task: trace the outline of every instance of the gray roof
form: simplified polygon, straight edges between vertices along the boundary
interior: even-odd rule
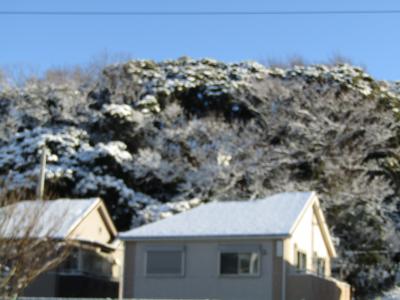
[[[28,201],[22,201],[15,204],[0,208],[0,237],[13,238],[19,238],[28,236],[34,238],[49,237],[61,239],[67,237],[70,232],[86,214],[90,212],[92,208],[101,199],[97,198],[90,198],[88,199],[61,199],[50,201],[40,201],[36,200]]]
[[[312,192],[288,192],[274,195],[260,200],[217,202],[213,202],[205,204],[193,209],[147,225],[142,226],[120,234],[120,238],[126,240],[163,239],[204,238],[231,237],[249,237],[286,236],[290,234],[293,226],[315,194]]]

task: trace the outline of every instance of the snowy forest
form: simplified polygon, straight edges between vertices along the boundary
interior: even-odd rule
[[[334,275],[353,284],[358,295],[373,294],[393,286],[400,247],[400,83],[375,80],[362,69],[348,64],[295,66],[286,68],[268,67],[255,62],[225,63],[209,59],[195,60],[185,57],[175,60],[159,62],[136,60],[110,65],[95,73],[55,71],[42,78],[30,78],[16,85],[4,74],[0,78],[0,175],[5,189],[12,191],[36,189],[41,153],[46,146],[49,151],[46,175],[46,192],[49,198],[68,197],[72,198],[101,197],[105,202],[119,230],[123,231],[191,208],[210,201],[258,199],[278,192],[314,190],[318,193],[339,254],[333,268]]]

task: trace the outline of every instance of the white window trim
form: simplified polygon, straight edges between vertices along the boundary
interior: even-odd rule
[[[255,278],[261,276],[261,268],[262,262],[261,264],[262,256],[261,247],[258,245],[224,245],[219,247],[218,252],[218,256],[217,271],[218,277],[223,278]],[[256,253],[258,256],[257,273],[251,274],[242,273],[234,274],[221,274],[221,253],[238,253],[236,254],[244,253]]]
[[[296,247],[295,255],[296,259],[296,265],[295,263],[296,269],[296,271],[299,273],[304,273],[308,272],[308,268],[307,266],[309,258],[308,259],[307,252],[303,250]],[[304,268],[299,268],[299,259],[298,255],[299,253],[303,254],[305,257],[305,264]]]
[[[316,262],[316,267],[315,272],[318,276],[325,277],[326,275],[326,267],[327,261],[326,263],[326,258],[322,257],[317,257],[316,260],[317,264]],[[321,274],[319,271],[319,262],[322,261],[323,263],[323,269]]]
[[[185,247],[181,246],[161,246],[159,247],[155,246],[153,247],[149,247],[145,248],[144,272],[145,277],[183,277],[185,276],[186,258],[186,254]],[[175,251],[180,251],[181,253],[181,272],[179,273],[153,273],[149,274],[147,271],[148,253],[151,251],[158,252]]]

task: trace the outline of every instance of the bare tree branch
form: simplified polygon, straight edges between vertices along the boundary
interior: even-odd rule
[[[0,196],[0,297],[6,299],[19,294],[25,288],[40,274],[54,267],[64,260],[68,254],[70,243],[57,237],[58,230],[60,229],[60,218],[54,215],[50,219],[47,213],[45,214],[48,207],[48,201],[21,201],[23,193],[19,193],[6,194],[4,191]],[[65,212],[58,212],[57,215],[60,216]],[[41,219],[46,215],[45,222]]]

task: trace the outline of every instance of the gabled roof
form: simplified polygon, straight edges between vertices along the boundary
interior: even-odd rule
[[[88,199],[61,199],[49,201],[40,201],[36,200],[28,201],[23,201],[4,207],[0,208],[0,219],[4,220],[0,229],[0,237],[5,238],[17,238],[26,237],[28,228],[34,224],[33,228],[29,233],[29,238],[38,238],[49,237],[59,239],[67,239],[69,235],[92,210],[103,204],[101,198],[90,198]],[[116,232],[112,224],[111,225],[112,229]]]
[[[166,239],[234,238],[271,237],[285,237],[290,235],[294,229],[296,224],[304,211],[314,199],[315,192],[288,192],[278,194],[259,200],[244,201],[212,202],[173,216],[120,234],[120,238],[124,240],[143,240]]]

